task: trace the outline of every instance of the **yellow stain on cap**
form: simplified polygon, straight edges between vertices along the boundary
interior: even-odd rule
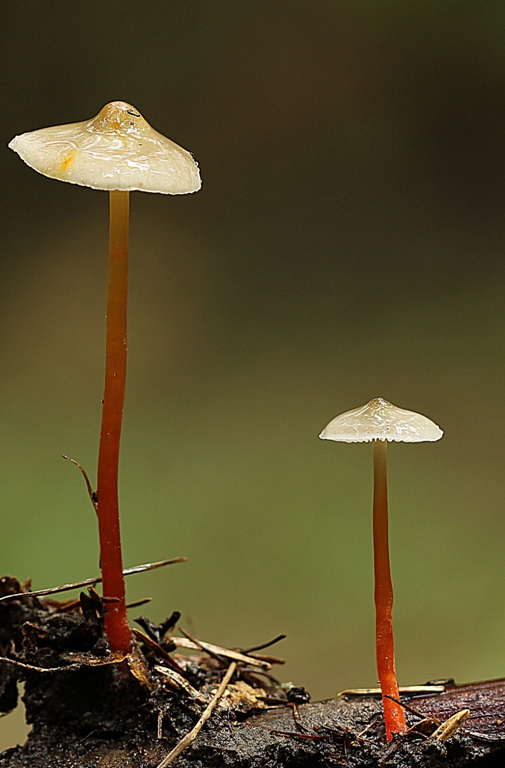
[[[74,160],[76,154],[76,150],[74,150],[68,154],[66,158],[64,158],[60,164],[60,169],[61,171],[65,171]]]

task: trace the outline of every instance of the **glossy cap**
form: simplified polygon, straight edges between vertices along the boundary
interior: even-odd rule
[[[190,153],[154,130],[134,107],[124,102],[116,101],[106,105],[97,116],[87,121],[42,129],[16,136],[8,146],[18,153],[25,163],[43,175],[63,181],[102,190],[140,191],[167,194],[183,194],[197,191],[201,185],[198,167]]]
[[[364,406],[348,411],[334,418],[324,429],[319,436],[322,439],[346,442],[368,442],[374,440],[401,442],[411,442],[438,441],[444,433],[433,421],[418,413],[402,409],[381,398],[375,398]]]

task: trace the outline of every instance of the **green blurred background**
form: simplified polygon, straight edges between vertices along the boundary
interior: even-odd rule
[[[440,444],[393,445],[390,452],[391,537],[398,675],[402,685],[448,676],[464,681],[503,676],[505,669],[504,543],[505,325],[505,6],[501,1],[341,0],[126,0],[88,1],[1,0],[1,71],[0,442],[1,572],[32,578],[35,589],[80,579],[97,573],[97,524],[78,470],[59,458],[63,452],[77,459],[95,476],[103,371],[107,233],[107,194],[51,181],[28,169],[5,145],[16,133],[92,117],[108,100],[127,99],[160,131],[192,151],[202,167],[203,189],[196,195],[175,198],[138,193],[132,197],[129,373],[121,469],[122,531],[126,566],[186,554],[189,563],[128,579],[129,600],[153,596],[150,606],[132,611],[162,621],[174,608],[183,611],[183,625],[208,641],[241,648],[287,633],[275,651],[288,659],[281,678],[305,685],[315,698],[333,697],[342,687],[375,685],[371,529],[371,447],[321,442],[317,433],[338,413],[380,396],[429,416],[447,431]],[[23,740],[22,711],[0,721],[0,747]]]

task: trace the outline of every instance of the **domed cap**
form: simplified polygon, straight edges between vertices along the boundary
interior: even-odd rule
[[[382,398],[375,398],[364,406],[348,411],[334,418],[324,429],[319,436],[319,438],[345,442],[366,442],[374,440],[401,442],[411,442],[438,441],[444,433],[433,421],[418,413],[398,408]]]
[[[201,185],[198,167],[191,154],[153,129],[134,107],[124,102],[116,101],[106,105],[95,118],[84,122],[41,129],[17,136],[8,144],[28,165],[44,175],[63,181],[103,190],[141,191],[168,194],[183,194],[197,191]]]

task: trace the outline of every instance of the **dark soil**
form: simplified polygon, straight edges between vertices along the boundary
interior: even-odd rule
[[[155,768],[197,721],[229,665],[230,658],[219,652],[179,655],[170,635],[176,617],[157,627],[144,618],[138,622],[146,635],[136,634],[143,644],[128,657],[110,653],[103,631],[103,604],[94,590],[73,603],[38,599],[27,595],[0,604],[0,712],[8,712],[16,706],[18,682],[24,681],[27,718],[33,729],[26,744],[0,754],[0,768]],[[420,714],[407,712],[410,731],[389,744],[385,741],[380,700],[370,697],[343,698],[312,704],[303,688],[285,688],[272,677],[271,666],[277,660],[250,652],[249,662],[240,660],[229,687],[196,740],[174,763],[179,768],[209,768],[213,766],[244,768],[359,766],[454,768],[461,766],[505,766],[505,681],[463,686],[447,684],[443,693],[403,699]],[[437,740],[433,735],[438,723],[468,707],[472,714],[447,741]],[[26,591],[14,578],[0,579],[0,596]]]

